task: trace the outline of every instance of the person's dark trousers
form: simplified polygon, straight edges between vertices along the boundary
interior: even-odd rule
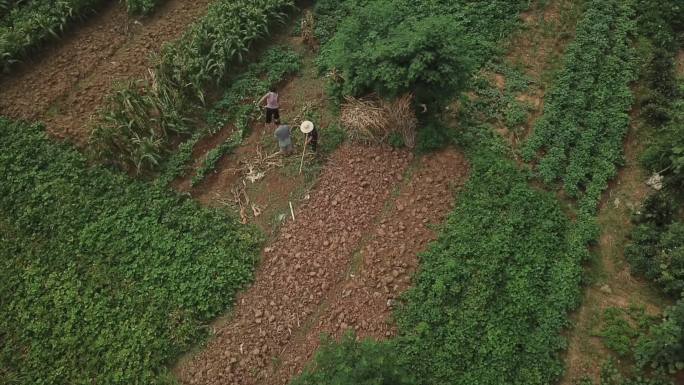
[[[280,120],[279,111],[279,109],[276,109],[266,108],[266,123],[271,123],[274,118],[276,122]]]

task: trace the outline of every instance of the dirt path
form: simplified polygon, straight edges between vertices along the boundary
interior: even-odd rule
[[[56,137],[69,139],[82,144],[89,135],[88,122],[111,90],[114,83],[121,80],[140,78],[147,69],[149,54],[159,50],[163,43],[178,38],[189,25],[205,12],[210,0],[168,0],[150,17],[137,22],[128,19],[124,6],[117,1],[112,1],[99,13],[90,17],[85,23],[71,31],[61,40],[53,44],[32,61],[25,64],[19,70],[0,80],[0,112],[13,118],[45,121],[49,132]]]
[[[330,158],[308,200],[296,213],[296,220],[288,222],[277,237],[266,249],[254,285],[240,296],[230,320],[215,329],[216,336],[204,351],[180,364],[176,371],[180,379],[186,384],[233,384],[286,383],[308,360],[317,349],[319,332],[339,333],[352,327],[362,335],[385,337],[391,335],[392,327],[386,324],[390,311],[388,303],[407,287],[410,274],[417,264],[416,255],[434,236],[428,225],[440,223],[449,210],[453,199],[449,186],[459,186],[464,182],[467,168],[463,155],[449,151],[426,157],[413,166],[409,152],[381,148],[345,145]]]
[[[599,378],[601,365],[611,354],[597,335],[601,326],[600,320],[604,310],[610,307],[616,307],[627,309],[631,306],[643,307],[649,315],[658,315],[668,303],[649,283],[632,277],[624,252],[632,226],[630,218],[650,192],[645,182],[648,177],[639,164],[639,155],[642,151],[645,141],[635,120],[637,113],[632,113],[633,122],[625,142],[625,156],[626,162],[603,196],[598,215],[598,222],[602,231],[595,251],[599,256],[589,269],[592,283],[586,288],[581,306],[572,319],[574,327],[569,337],[569,344],[566,361],[568,366],[561,385],[571,385],[584,376],[591,378],[596,382]]]

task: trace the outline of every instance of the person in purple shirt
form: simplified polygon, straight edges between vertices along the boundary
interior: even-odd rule
[[[261,106],[265,101],[266,103],[265,107],[266,111],[266,124],[273,122],[276,126],[278,124],[280,119],[279,112],[279,98],[278,94],[275,89],[275,87],[271,87],[268,92],[260,99],[258,105]]]

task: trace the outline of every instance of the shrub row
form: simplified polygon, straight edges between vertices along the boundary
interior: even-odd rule
[[[172,384],[167,366],[178,354],[192,346],[205,331],[203,325],[231,305],[236,292],[250,281],[259,241],[255,234],[223,214],[198,207],[194,202],[172,195],[164,190],[100,168],[88,168],[82,155],[72,149],[49,142],[40,127],[0,119],[0,169],[4,170],[0,178],[0,341],[0,376],[10,384]]]
[[[606,189],[608,182],[616,173],[616,166],[622,162],[622,142],[629,126],[629,112],[633,99],[629,84],[635,77],[635,59],[629,43],[635,29],[633,5],[631,1],[613,0],[604,1],[592,0],[587,2],[585,15],[578,25],[575,39],[567,49],[563,68],[556,78],[554,87],[547,96],[544,106],[544,114],[534,127],[534,133],[526,143],[523,152],[525,160],[538,160],[537,171],[547,184],[561,179],[566,193],[572,197],[580,198],[578,210],[585,215],[593,215],[602,192]]]
[[[664,190],[650,196],[634,219],[635,227],[630,235],[632,243],[624,250],[634,272],[654,281],[668,295],[678,301],[675,305],[666,309],[661,322],[651,327],[648,333],[640,336],[634,349],[634,356],[639,367],[664,371],[672,373],[684,369],[684,225],[680,213],[684,188],[684,81],[676,79],[675,56],[684,40],[684,5],[675,0],[660,1],[656,4],[643,0],[638,0],[639,12],[638,24],[645,64],[642,70],[643,95],[639,99],[642,121],[652,129],[654,138],[644,153],[643,162],[647,170],[664,176]]]
[[[206,89],[226,79],[234,65],[242,61],[254,42],[268,34],[269,26],[274,22],[284,20],[286,11],[293,7],[292,0],[219,0],[211,4],[204,18],[195,24],[176,42],[165,45],[157,59],[151,78],[144,81],[126,85],[114,93],[101,113],[101,118],[93,130],[89,146],[97,159],[126,167],[131,167],[139,171],[156,168],[167,148],[170,135],[187,133],[190,120],[200,106],[204,105]]]
[[[624,379],[619,370],[609,363],[603,374],[607,379],[601,383],[613,385],[625,383],[633,385],[671,383],[666,375],[681,371],[684,367],[684,226],[679,213],[684,185],[684,158],[678,148],[684,148],[684,119],[684,85],[676,80],[675,56],[680,47],[684,30],[684,6],[677,0],[662,1],[655,4],[645,0],[637,0],[638,50],[642,63],[637,104],[640,112],[641,129],[651,133],[652,139],[643,155],[643,162],[647,169],[664,177],[664,189],[648,197],[640,210],[633,218],[634,227],[630,235],[631,243],[625,249],[625,255],[630,263],[632,272],[655,282],[665,294],[677,301],[675,305],[666,309],[660,322],[651,324],[646,330],[640,330],[629,350],[629,356],[637,365],[631,370],[638,375]],[[644,372],[656,375],[644,376]]]

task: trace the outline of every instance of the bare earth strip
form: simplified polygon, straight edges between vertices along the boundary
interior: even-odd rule
[[[0,113],[17,119],[42,120],[46,122],[48,131],[56,137],[69,139],[82,144],[89,135],[88,124],[90,118],[102,104],[115,82],[143,77],[148,67],[148,59],[151,53],[159,50],[164,42],[179,38],[187,27],[205,12],[210,0],[168,0],[152,16],[135,23],[129,19],[123,6],[114,0],[104,9],[70,32],[61,40],[43,52],[32,62],[25,63],[21,69],[0,79]]]
[[[338,335],[347,329],[355,329],[362,336],[385,337],[392,334],[392,327],[387,324],[391,309],[386,305],[408,286],[409,276],[417,265],[416,255],[434,236],[428,225],[440,223],[450,208],[453,200],[450,184],[461,185],[466,175],[467,165],[462,155],[449,151],[421,159],[415,171],[411,165],[411,155],[406,151],[345,145],[331,157],[307,203],[303,204],[296,214],[296,220],[288,223],[265,251],[254,285],[240,296],[229,320],[215,328],[215,337],[201,353],[179,364],[176,373],[181,381],[188,384],[235,384],[284,383],[308,361],[316,350],[320,332],[327,332]]]
[[[407,182],[399,187],[399,194],[381,216],[373,231],[362,242],[360,256],[360,268],[352,273],[331,292],[322,312],[308,323],[314,324],[303,337],[292,342],[278,359],[279,365],[275,376],[262,380],[268,384],[286,384],[295,376],[299,374],[318,348],[321,334],[327,334],[339,339],[348,329],[354,329],[358,337],[389,338],[396,334],[396,328],[391,319],[392,308],[397,297],[410,287],[411,276],[418,267],[418,256],[436,237],[435,227],[443,222],[454,205],[454,191],[460,189],[467,179],[468,165],[464,155],[451,149],[423,157]]]

